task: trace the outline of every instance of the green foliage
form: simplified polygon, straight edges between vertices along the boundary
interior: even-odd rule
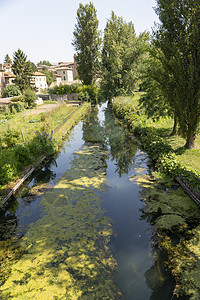
[[[27,61],[27,56],[19,49],[15,52],[14,52],[12,69],[15,76],[14,82],[19,88],[22,93],[24,90],[29,88],[30,89],[32,88],[31,77],[33,70],[33,66],[31,62],[29,61]]]
[[[3,161],[1,161],[0,166],[0,185],[4,185],[6,184],[14,178],[16,174],[16,168],[14,164],[14,166],[10,164],[5,161],[5,162],[6,163],[2,164]]]
[[[153,126],[147,125],[145,120],[146,116],[139,116],[137,110],[135,106],[131,101],[124,100],[120,97],[113,100],[113,108],[115,113],[117,117],[122,118],[133,128],[134,132],[138,135],[143,146],[149,153],[153,162],[157,170],[158,170],[162,173],[167,174],[173,177],[181,174],[191,186],[195,188],[196,191],[200,190],[199,181],[195,177],[200,178],[200,172],[194,169],[190,169],[180,162],[179,156],[166,139],[166,137],[161,137],[158,128],[154,128]]]
[[[11,85],[7,85],[4,90],[3,93],[3,95],[1,96],[6,97],[12,97],[21,95],[21,91],[20,90],[16,85],[12,84]]]
[[[186,140],[186,147],[189,149],[193,148],[200,121],[200,116],[199,112],[200,106],[200,50],[199,46],[200,32],[198,22],[200,15],[199,0],[190,1],[186,0],[157,0],[157,5],[156,12],[160,20],[159,24],[154,32],[153,44],[156,49],[155,56],[160,63],[163,71],[160,73],[162,80],[160,81],[162,90],[168,91],[168,100],[170,105],[174,111],[175,115],[178,119],[181,131]]]
[[[79,100],[88,102],[90,99],[90,97],[87,91],[83,91],[78,94],[78,98]]]
[[[75,25],[75,29],[73,33],[74,37],[72,45],[73,45],[76,51],[77,55],[78,72],[80,80],[82,80],[84,84],[89,85],[95,81],[99,67],[100,48],[101,42],[100,34],[98,30],[98,21],[95,6],[91,3],[84,5],[80,3],[77,12],[77,24]]]
[[[138,87],[139,81],[139,77],[143,56],[146,55],[148,47],[147,48],[148,43],[149,35],[148,33],[143,33],[137,39],[135,32],[134,26],[132,22],[126,23],[121,17],[117,17],[112,11],[111,19],[107,21],[106,27],[104,31],[104,35],[102,55],[102,89],[104,90],[106,95],[110,98],[114,96],[132,94],[135,88]]]
[[[23,94],[24,102],[29,104],[27,105],[30,107],[35,107],[36,105],[35,100],[36,102],[37,96],[34,91],[30,89],[25,89],[27,90],[24,90]]]
[[[38,156],[43,154],[48,155],[52,155],[56,150],[56,145],[49,134],[45,132],[40,132],[37,130],[33,139],[29,142],[28,147],[30,152],[33,157]]]
[[[51,66],[51,63],[49,61],[45,60],[39,62],[38,61],[37,66],[42,65]]]
[[[6,64],[12,64],[12,61],[9,55],[7,53],[4,60],[5,65]]]
[[[173,96],[171,94],[170,88],[166,79],[163,75],[164,71],[161,64],[159,62],[154,56],[154,52],[151,48],[150,57],[146,60],[144,66],[144,70],[142,78],[142,87],[145,93],[139,100],[140,106],[145,109],[145,114],[150,118],[157,120],[161,117],[169,116],[173,116],[173,110],[170,104],[173,100]]]
[[[14,149],[14,155],[16,160],[20,165],[25,166],[29,165],[33,160],[33,156],[32,158],[31,153],[29,147],[26,146],[28,145],[24,145],[18,144],[20,145],[16,145]]]
[[[24,103],[22,102],[15,102],[13,103],[9,103],[8,108],[11,114],[16,112],[20,112],[24,110]]]
[[[15,146],[18,142],[20,134],[20,133],[16,131],[13,128],[12,131],[9,127],[4,135],[3,139],[2,139],[4,143],[5,143],[7,147],[11,147]]]
[[[52,70],[48,70],[47,68],[43,68],[41,72],[45,74],[46,76],[46,80],[49,87],[54,80],[54,75]]]
[[[48,91],[52,94],[64,95],[70,93],[77,93],[81,91],[77,88],[82,85],[80,84],[76,83],[78,84],[66,85],[62,85],[56,86]]]
[[[98,97],[98,93],[99,89],[98,88],[95,84],[87,85],[75,84],[71,84],[73,85],[63,85],[57,86],[50,90],[50,93],[54,94],[63,95],[70,93],[76,93],[79,95],[81,92],[81,94],[79,97],[80,100],[81,96],[83,98],[85,97],[92,100],[96,100]],[[87,97],[89,96],[89,98]],[[87,95],[88,93],[88,96]]]

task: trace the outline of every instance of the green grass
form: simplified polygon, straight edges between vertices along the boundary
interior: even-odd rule
[[[40,113],[38,115],[37,111],[31,111],[31,114],[26,110],[17,114],[13,116],[13,118],[5,122],[0,125],[0,138],[3,139],[8,129],[19,132],[20,133],[19,142],[20,144],[22,141],[21,130],[23,130],[25,141],[28,141],[33,138],[35,130],[49,132],[57,127],[62,121],[65,118],[73,112],[77,108],[68,106],[64,104],[59,104],[61,105],[55,107],[52,111],[48,112]]]
[[[130,114],[125,115],[125,119],[132,118],[134,126],[147,127],[151,127],[155,129],[157,133],[157,135],[163,137],[176,153],[179,161],[184,164],[187,170],[195,171],[200,172],[200,135],[197,136],[195,142],[196,149],[188,150],[183,148],[185,144],[185,139],[179,136],[169,136],[173,128],[173,120],[170,118],[162,118],[158,121],[154,121],[150,118],[149,120],[146,116],[144,110],[139,107],[139,98],[145,93],[138,92],[137,91],[133,97],[119,97],[114,100],[118,106],[128,106],[132,108],[133,114],[129,113]]]

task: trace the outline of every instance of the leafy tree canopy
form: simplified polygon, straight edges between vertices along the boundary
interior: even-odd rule
[[[12,84],[11,85],[7,85],[4,90],[3,93],[3,97],[12,97],[21,95],[21,91],[20,90],[16,85]]]
[[[12,68],[13,72],[16,77],[14,80],[14,82],[19,88],[22,93],[24,89],[33,88],[33,84],[31,82],[31,77],[34,70],[33,69],[33,64],[29,61],[27,61],[27,57],[23,52],[22,50],[18,49],[15,53],[14,51],[13,59],[13,63]]]
[[[84,84],[88,85],[95,81],[99,69],[99,65],[100,49],[101,41],[100,34],[98,30],[98,22],[96,10],[93,4],[91,3],[84,5],[80,3],[79,8],[77,11],[77,24],[75,25],[75,29],[73,33],[74,37],[72,44],[77,52],[77,60],[79,77],[83,82]]]
[[[49,87],[54,80],[54,75],[52,70],[48,70],[47,68],[43,67],[42,71],[40,71],[46,75],[46,80]]]
[[[200,120],[200,49],[199,45],[200,35],[200,8],[198,0],[157,0],[157,5],[156,12],[160,20],[160,22],[154,31],[153,42],[154,47],[157,49],[156,58],[160,63],[164,72],[162,74],[165,78],[161,83],[161,87],[163,91],[168,89],[169,95],[168,100],[176,115],[177,116],[181,131],[186,140],[186,148],[193,148],[195,139],[197,133]]]
[[[51,66],[52,65],[49,61],[45,60],[43,60],[39,62],[38,61],[37,66],[42,65]]]
[[[149,39],[149,33],[143,33],[138,37],[136,36],[134,26],[132,22],[126,23],[121,17],[117,17],[114,12],[112,12],[110,20],[108,20],[104,33],[102,56],[102,64],[103,88],[109,97],[125,94],[131,94],[139,83],[139,76],[142,59],[142,55],[147,51],[146,45]]]

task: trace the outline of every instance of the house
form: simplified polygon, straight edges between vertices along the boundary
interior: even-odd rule
[[[56,69],[57,74],[61,76],[61,81],[63,81],[72,82],[73,80],[73,72],[72,68],[71,68],[64,64],[60,64]]]
[[[14,80],[16,76],[13,74],[8,72],[4,72],[4,78],[5,86],[12,84],[13,84],[13,80]]]
[[[31,80],[32,82],[38,90],[39,93],[43,91],[42,90],[46,89],[48,87],[47,84],[46,79],[46,75],[44,73],[38,72],[34,72],[32,75],[32,80]]]
[[[59,86],[61,84],[62,76],[55,73],[54,74],[54,82],[57,83],[55,84]]]
[[[4,81],[3,74],[4,76],[3,64],[0,64],[0,97],[1,97],[3,92],[4,86]]]

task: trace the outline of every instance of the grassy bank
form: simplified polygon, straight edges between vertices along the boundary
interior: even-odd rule
[[[196,149],[188,150],[184,148],[185,140],[180,136],[170,136],[173,128],[173,120],[170,118],[161,118],[160,120],[156,121],[147,118],[143,110],[139,106],[139,99],[143,93],[136,93],[134,97],[121,97],[114,99],[113,106],[115,113],[119,118],[123,118],[133,129],[135,133],[139,135],[143,146],[149,153],[156,164],[156,167],[161,171],[172,176],[175,176],[180,173],[187,177],[189,175],[183,171],[187,170],[200,179],[200,158],[200,135],[197,136],[196,141]],[[199,191],[199,182],[191,178],[188,180],[193,181],[192,183]]]
[[[66,106],[65,104],[57,105],[50,111],[44,112],[46,111],[41,112],[37,110],[22,112],[18,114],[13,118],[1,125],[1,137],[0,160],[0,188],[1,194],[4,194],[6,188],[12,187],[14,181],[22,176],[28,166],[37,164],[39,158],[43,155],[51,155],[57,151],[62,142],[62,140],[70,131],[73,127],[88,111],[90,107],[90,104],[86,103],[79,108]],[[23,134],[25,138],[25,143],[20,132],[23,127]],[[52,130],[56,132],[52,137]],[[10,182],[9,186],[6,185]]]
[[[200,179],[200,135],[196,140],[196,149],[188,150],[184,149],[185,140],[179,136],[170,136],[173,126],[173,120],[169,118],[163,118],[158,121],[154,121],[147,118],[143,110],[139,108],[139,99],[142,93],[136,93],[134,97],[130,98],[120,97],[113,100],[113,108],[116,115],[127,123],[130,128],[139,138],[143,147],[150,155],[156,170],[153,175],[137,179],[143,190],[143,199],[146,204],[144,211],[144,217],[154,226],[157,239],[156,247],[168,255],[165,263],[175,278],[176,286],[173,293],[179,296],[186,296],[193,300],[199,299],[200,291],[200,230],[199,221],[200,209],[183,191],[173,180],[178,174],[183,174],[191,185],[198,191],[200,190],[200,182],[190,175],[191,173]],[[189,175],[186,170],[190,172]]]

